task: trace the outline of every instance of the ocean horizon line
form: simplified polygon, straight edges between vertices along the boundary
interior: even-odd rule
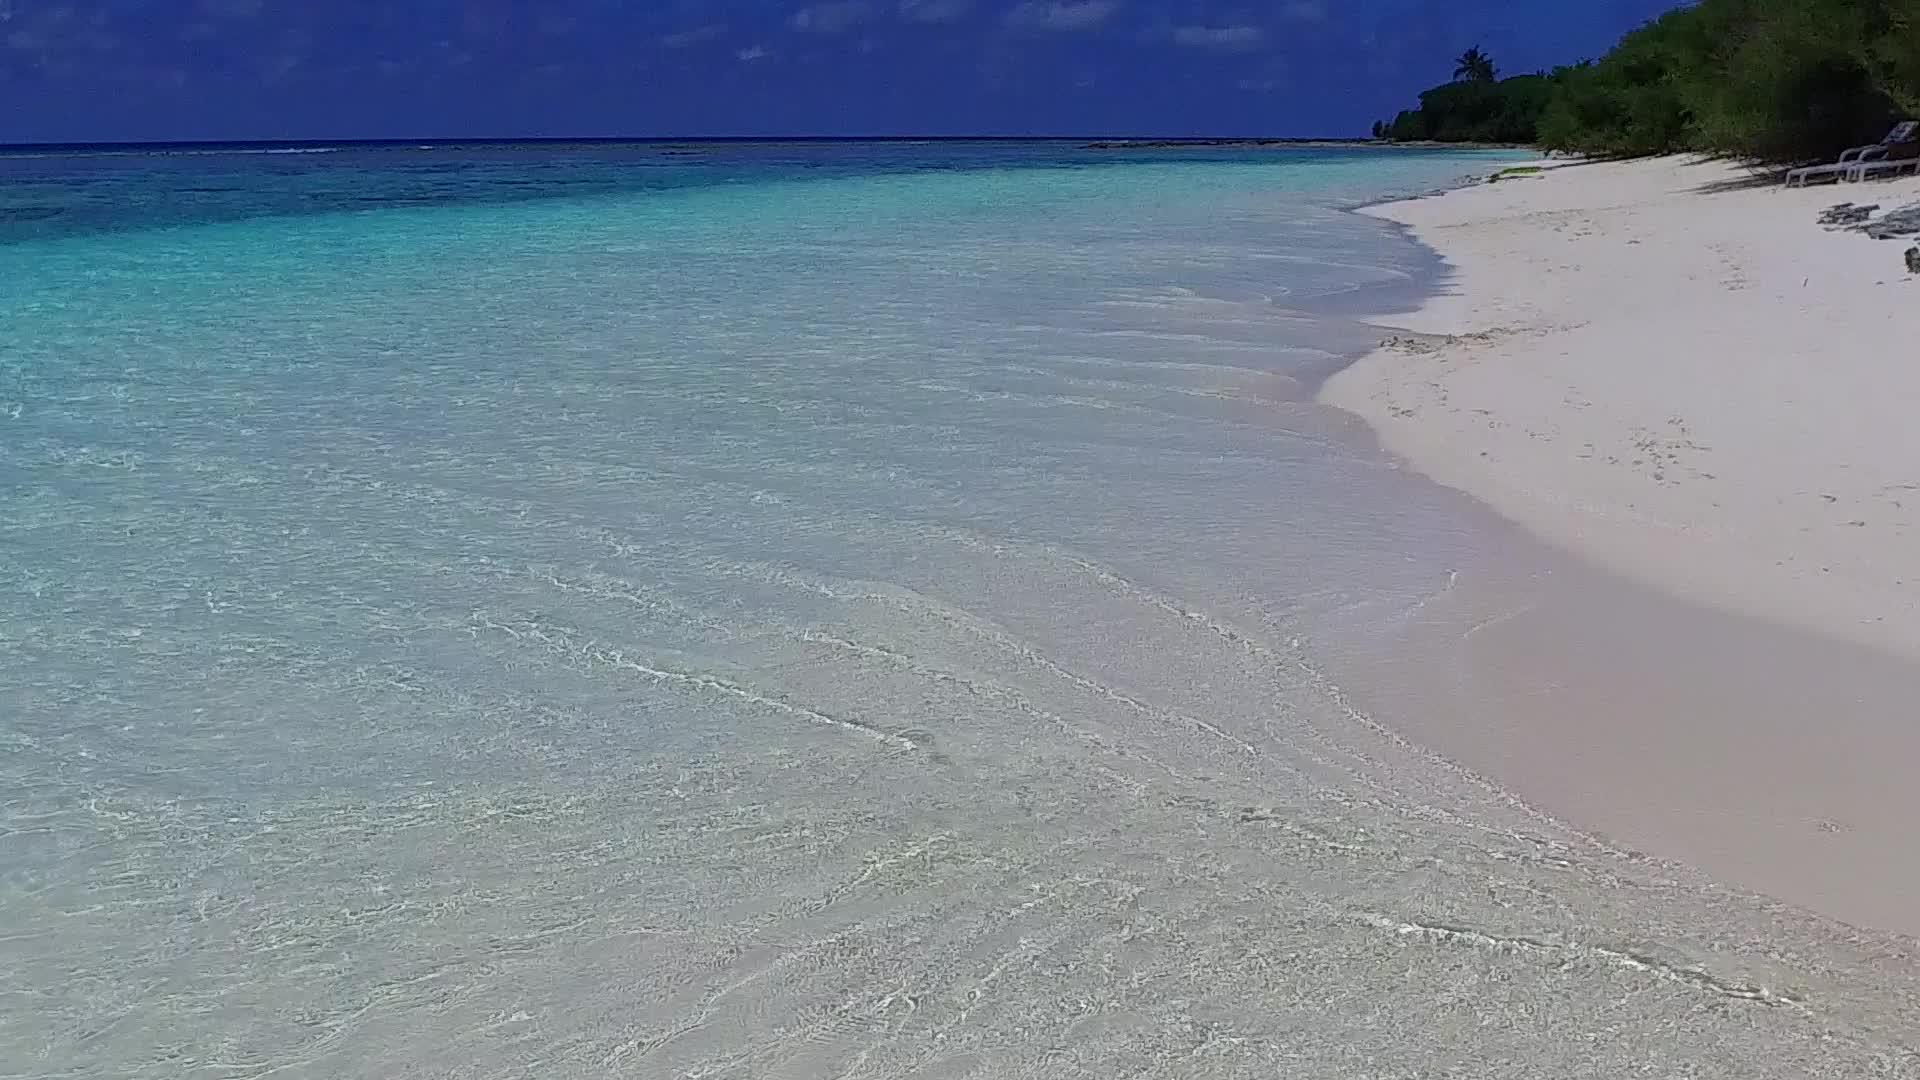
[[[1112,134],[1089,133],[1049,135],[909,135],[667,136],[400,137],[369,139],[216,139],[44,142],[0,142],[0,154],[105,151],[152,152],[169,150],[431,148],[540,146],[765,145],[936,144],[1001,143],[1036,144],[1059,143],[1210,145],[1366,145],[1379,142],[1364,136],[1319,136]]]

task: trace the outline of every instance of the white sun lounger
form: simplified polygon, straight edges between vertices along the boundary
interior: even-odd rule
[[[1880,160],[1858,161],[1850,165],[1845,175],[1846,180],[1856,182],[1885,175],[1896,176],[1903,171],[1910,170],[1920,173],[1920,157],[1898,160]]]
[[[1852,148],[1843,152],[1837,162],[1789,170],[1784,180],[1784,186],[1806,186],[1811,180],[1831,178],[1836,181],[1861,179],[1853,174],[1855,170],[1870,162],[1876,162],[1883,158],[1891,147],[1913,140],[1920,129],[1920,121],[1905,121],[1894,126],[1880,142],[1872,145]]]

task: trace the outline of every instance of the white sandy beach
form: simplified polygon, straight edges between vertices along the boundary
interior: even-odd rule
[[[1434,668],[1417,697],[1374,702],[1417,734],[1547,808],[1628,845],[1699,866],[1720,879],[1855,923],[1920,934],[1920,864],[1908,857],[1920,793],[1911,781],[1920,738],[1911,718],[1920,654],[1920,283],[1903,269],[1904,242],[1821,228],[1818,213],[1839,201],[1880,203],[1888,211],[1920,200],[1920,180],[1784,191],[1723,163],[1676,159],[1583,165],[1371,210],[1408,228],[1452,266],[1442,295],[1391,322],[1387,345],[1328,382],[1322,398],[1364,417],[1404,465],[1463,491],[1605,572],[1554,570],[1554,601],[1523,591],[1475,610],[1467,637],[1437,623]]]
[[[1689,599],[1920,658],[1920,285],[1901,266],[1907,241],[1881,241],[1816,226],[1817,213],[1838,201],[1875,202],[1890,210],[1920,200],[1920,180],[1781,191],[1728,164],[1673,159],[1585,165],[1371,210],[1408,227],[1455,268],[1446,291],[1419,311],[1386,321],[1421,337],[1394,341],[1328,383],[1324,398],[1367,418],[1389,448],[1422,472],[1473,495],[1558,544]]]

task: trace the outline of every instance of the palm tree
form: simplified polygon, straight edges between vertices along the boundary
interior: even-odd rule
[[[1496,68],[1490,57],[1480,47],[1476,46],[1469,49],[1458,58],[1453,78],[1470,82],[1494,82],[1497,74]]]

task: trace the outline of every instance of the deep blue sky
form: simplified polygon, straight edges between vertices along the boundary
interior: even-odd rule
[[[1470,45],[1483,44],[1506,71],[1519,72],[1601,53],[1621,32],[1672,5],[1660,0],[642,0],[0,0],[0,142],[24,141],[634,135],[941,134],[1357,134],[1451,72],[1451,58]]]

